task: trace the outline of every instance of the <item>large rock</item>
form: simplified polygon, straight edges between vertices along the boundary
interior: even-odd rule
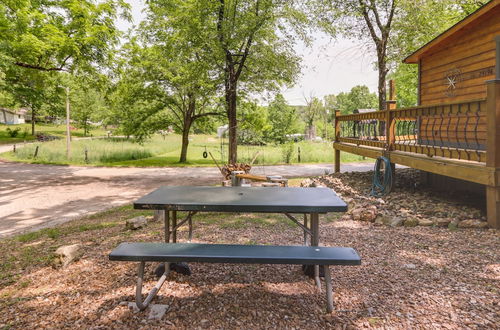
[[[377,207],[373,205],[366,207],[358,207],[352,210],[352,216],[354,220],[361,221],[374,222],[377,217]]]
[[[356,203],[354,199],[349,197],[345,197],[344,199],[343,197],[344,202],[348,205],[348,209],[349,211],[355,209],[356,205]]]
[[[451,222],[451,219],[449,218],[439,218],[438,220],[437,218],[436,225],[438,227],[448,227]]]
[[[55,252],[55,259],[54,261],[56,266],[60,266],[65,267],[72,262],[79,259],[83,254],[82,248],[81,244],[75,244],[71,245],[68,245],[59,247]]]
[[[147,219],[143,216],[140,216],[126,220],[126,227],[127,229],[136,230],[141,228],[147,225]]]
[[[474,228],[479,229],[488,228],[488,224],[487,222],[474,219],[470,219],[468,220],[464,220],[458,223],[458,227],[461,228]]]
[[[388,225],[392,227],[400,226],[403,225],[403,221],[404,221],[402,217],[392,217],[389,222]]]
[[[411,218],[407,218],[404,222],[404,226],[407,227],[414,227],[418,225],[419,225],[419,219],[410,217]]]
[[[432,226],[434,225],[434,221],[433,221],[429,219],[419,219],[418,222],[419,226]]]

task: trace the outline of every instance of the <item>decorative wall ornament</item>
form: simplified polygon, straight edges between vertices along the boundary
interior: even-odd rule
[[[456,68],[450,70],[445,73],[445,85],[448,87],[445,91],[445,95],[448,97],[455,97],[456,95],[456,91],[458,83],[461,81],[461,77],[462,73],[460,69]]]

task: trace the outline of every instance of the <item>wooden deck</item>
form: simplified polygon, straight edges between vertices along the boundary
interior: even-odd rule
[[[335,170],[340,171],[340,152],[346,152],[372,158],[384,156],[394,163],[437,174],[485,185],[487,194],[488,221],[491,227],[500,228],[500,80],[489,81],[487,98],[469,101],[399,109],[395,109],[395,102],[389,101],[387,110],[357,114],[341,115],[337,113],[335,120],[336,135],[333,146],[335,150]]]

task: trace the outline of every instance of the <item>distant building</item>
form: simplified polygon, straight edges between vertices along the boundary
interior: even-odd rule
[[[220,138],[224,137],[224,136],[228,130],[229,126],[227,124],[222,126],[221,126],[217,128],[217,136]]]
[[[25,123],[25,117],[26,111],[25,109],[13,110],[4,108],[0,108],[0,123],[11,125],[16,124],[21,124]]]
[[[355,112],[353,113],[364,113],[378,111],[375,109],[358,109],[353,111]]]

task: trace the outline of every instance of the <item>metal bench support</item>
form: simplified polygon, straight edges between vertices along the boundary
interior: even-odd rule
[[[165,272],[160,278],[156,285],[153,287],[144,301],[142,301],[142,290],[144,273],[145,263],[144,261],[140,261],[138,268],[138,275],[136,291],[136,305],[141,311],[147,308],[151,301],[156,296],[158,292],[161,288],[165,281],[169,273],[169,263],[165,263]]]

